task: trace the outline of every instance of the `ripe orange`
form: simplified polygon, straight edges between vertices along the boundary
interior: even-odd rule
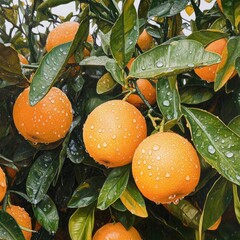
[[[156,90],[154,86],[146,79],[138,79],[137,82],[136,82],[140,91],[148,102],[152,105],[156,102]],[[135,94],[131,94],[126,100],[128,102],[135,106],[135,107],[139,108],[144,105],[144,102],[142,100],[138,95],[134,93]]]
[[[6,193],[7,186],[6,181],[6,176],[4,172],[0,166],[0,202],[2,201]]]
[[[93,240],[135,240],[140,240],[142,239],[137,230],[133,227],[132,227],[128,230],[126,230],[124,226],[119,222],[117,223],[110,223],[106,224],[96,231],[95,235],[93,236]]]
[[[212,226],[207,229],[209,230],[213,230],[211,231],[217,230],[221,222],[222,218],[221,215],[220,217]]]
[[[218,68],[219,62],[218,64],[214,64],[210,66],[206,66],[201,68],[197,68],[194,70],[195,72],[200,78],[209,82],[214,82],[216,74],[217,66]],[[227,39],[223,38],[221,39],[219,39],[209,44],[205,49],[207,51],[211,52],[216,53],[222,56],[223,51],[227,43]],[[223,57],[221,61],[224,61]]]
[[[18,53],[18,57],[20,61],[20,63],[25,64],[29,64],[28,60],[22,55],[22,54]]]
[[[142,33],[140,35],[137,42],[138,46],[140,47],[143,52],[144,52],[150,49],[154,46],[154,42],[153,38],[146,30],[145,28]]]
[[[223,11],[223,9],[222,5],[221,0],[218,0],[216,1],[221,11]]]
[[[59,88],[53,87],[43,99],[34,106],[30,106],[29,101],[29,92],[30,88],[28,87],[19,95],[14,105],[13,112],[13,116],[14,122],[16,127],[20,133],[25,139],[30,141],[34,143],[50,143],[55,142],[63,138],[67,133],[69,129],[73,119],[72,108],[70,101],[67,97]]]
[[[177,134],[172,132],[158,132],[148,137],[140,143],[134,154],[132,165],[132,170],[133,176],[138,187],[141,192],[145,197],[154,202],[163,204],[172,202],[177,203],[181,199],[193,191],[198,183],[200,176],[200,165],[198,156],[196,151],[192,145],[188,140]]]
[[[130,69],[132,64],[135,59],[133,56],[129,61],[126,66],[128,69],[129,71]]]
[[[79,23],[75,22],[65,22],[60,24],[49,32],[46,42],[46,48],[47,52],[48,52],[57,46],[68,42],[73,41],[74,38],[77,32],[79,27]],[[90,55],[90,52],[86,49],[84,49],[84,55],[85,57]],[[75,63],[75,60],[73,55],[69,60],[69,63]],[[89,42],[93,42],[92,36],[88,36],[87,41]]]
[[[20,227],[26,228],[27,229],[32,230],[32,227],[31,218],[27,212],[26,212],[24,208],[18,207],[20,206],[10,205],[12,206],[7,206],[6,211],[9,214],[13,217]],[[26,240],[30,240],[31,239],[32,233],[31,231],[22,230],[22,232]]]
[[[83,128],[83,138],[86,149],[91,156],[98,162],[108,167],[116,167],[125,165],[131,162],[135,150],[139,144],[147,135],[147,131],[146,122],[140,111],[132,105],[122,100],[111,100],[100,105],[93,110],[88,116]]]

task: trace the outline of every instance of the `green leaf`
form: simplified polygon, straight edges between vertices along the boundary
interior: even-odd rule
[[[8,213],[1,210],[0,213],[0,239],[7,240],[25,240],[25,239],[19,226],[11,215],[8,214]]]
[[[157,81],[157,88],[156,86],[157,92],[157,103],[160,110],[167,122],[171,122],[173,124],[177,122],[181,117],[182,115],[181,111],[180,98],[178,91],[176,79],[172,79],[162,78]]]
[[[104,210],[106,209],[120,197],[126,188],[128,182],[130,171],[130,167],[131,166],[127,165],[125,166],[112,169],[105,182],[101,190],[98,199],[97,209]]]
[[[100,176],[99,176],[88,179],[77,187],[77,188],[74,192],[68,204],[68,207],[71,208],[81,208],[89,206],[91,204],[97,200],[100,190],[104,182],[104,178]]]
[[[143,197],[139,191],[134,183],[130,182],[129,182],[125,190],[120,197],[121,201],[128,210],[133,214],[137,216],[145,218],[146,217],[148,217],[148,214],[146,208],[145,202]]]
[[[240,37],[233,37],[229,39],[227,45],[224,49],[222,55],[222,59],[224,59],[218,66],[217,70],[216,71],[216,77],[214,83],[214,90],[217,91],[225,85],[225,84],[231,77],[234,73],[235,71],[235,63],[236,59],[240,57],[240,53],[237,51],[235,50],[240,48]]]
[[[32,203],[35,204],[39,203],[44,197],[48,190],[57,172],[58,166],[58,160],[52,156],[51,152],[46,152],[40,156],[36,159],[29,172],[26,183],[26,191],[28,196],[31,200]]]
[[[205,201],[203,210],[201,218],[202,224],[202,230],[204,231],[206,230],[214,224],[219,218],[223,214],[230,203],[232,198],[232,184],[224,178],[220,177],[214,184],[208,193]],[[201,227],[200,225],[200,229],[201,231]]]
[[[107,71],[110,72],[111,75],[116,82],[123,86],[125,85],[125,81],[123,77],[123,71],[113,59],[107,62],[105,68],[106,66]]]
[[[238,188],[234,183],[233,185],[233,189],[234,205],[234,209],[238,223],[240,224],[240,201],[238,193]]]
[[[228,37],[228,34],[225,33],[221,31],[216,30],[212,30],[206,29],[208,30],[202,30],[193,32],[192,34],[187,37],[187,39],[195,40],[201,43],[202,45],[206,46],[212,42],[219,39]]]
[[[63,69],[67,63],[70,57],[76,49],[88,36],[89,19],[82,21],[80,25],[76,35],[73,41],[57,46],[44,56],[33,78],[30,86],[29,101],[32,106],[38,103],[48,92],[54,84],[58,79],[61,74]]]
[[[170,76],[182,73],[191,70],[195,68],[214,64],[220,62],[220,56],[214,53],[209,52],[205,51],[203,45],[197,41],[191,40],[180,40],[166,44],[160,45],[142,54],[135,59],[132,64],[128,78],[158,78]]]
[[[136,10],[134,6],[134,0],[127,0],[129,1],[125,1],[122,14],[119,17],[113,27],[112,30],[110,37],[110,46],[112,54],[114,58],[120,67],[120,68],[124,68],[131,58],[133,53],[135,49],[135,47],[138,37],[138,20]]]
[[[18,84],[23,85],[27,83],[28,82],[26,78],[22,73],[21,67],[17,52],[12,48],[4,45],[5,44],[0,43],[0,53],[1,51],[0,58],[0,79],[4,80],[13,84]]]
[[[180,91],[181,103],[190,104],[197,104],[205,102],[209,100],[214,96],[214,92],[212,89],[212,88],[201,86],[187,86],[187,87],[180,89]]]
[[[96,91],[98,94],[102,94],[107,93],[114,89],[117,85],[117,84],[113,79],[110,73],[108,73],[104,74],[98,81],[97,84]]]
[[[50,8],[58,6],[62,4],[66,4],[75,0],[45,0],[45,1],[41,3],[38,7],[38,10],[42,9],[41,10],[48,8]]]
[[[57,229],[58,229],[59,221],[58,211],[54,203],[51,198],[47,195],[45,195],[43,199],[35,206],[33,206],[33,211],[35,216],[37,220],[40,224],[45,229],[50,233],[52,234],[56,233]]]
[[[154,17],[152,16],[163,17],[170,17],[175,15],[179,13],[183,10],[184,10],[188,2],[187,0],[183,0],[181,1],[177,0],[173,0],[169,1],[159,0],[161,1],[152,1],[152,4],[150,9],[148,12],[148,17]]]
[[[181,220],[182,223],[186,226],[190,227],[194,229],[198,229],[200,217],[201,217],[201,212],[189,202],[185,200],[181,200],[177,205],[171,204],[167,204],[163,206],[170,212],[170,213],[176,217]]]
[[[92,233],[94,225],[94,215],[95,209],[94,205],[90,205],[90,206],[83,208],[81,208],[77,209],[71,217],[69,221],[69,230],[70,236],[72,240],[92,240]]]
[[[89,57],[84,59],[80,62],[80,66],[105,66],[108,61],[111,60],[109,57],[105,56],[98,56],[100,57],[95,56],[91,56]]]
[[[231,120],[231,121],[228,125],[228,127],[232,129],[234,132],[240,136],[240,127],[239,129],[240,123],[240,115],[238,115],[238,116]]]
[[[237,135],[218,118],[215,116],[201,109],[187,108],[182,108],[182,109],[188,123],[188,127],[189,127],[191,131],[191,135],[195,146],[197,150],[205,160],[223,176],[233,183],[240,185],[240,164],[238,160],[240,156],[240,137]]]

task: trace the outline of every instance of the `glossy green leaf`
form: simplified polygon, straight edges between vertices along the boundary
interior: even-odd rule
[[[238,193],[238,189],[237,185],[233,184],[233,191],[234,205],[234,209],[237,220],[240,225],[240,201]]]
[[[171,122],[176,123],[178,119],[182,116],[180,102],[180,97],[178,91],[176,79],[164,78],[157,80],[157,87],[156,85],[157,93],[157,102],[158,106],[166,121],[167,122]]]
[[[112,169],[105,182],[101,190],[99,195],[98,200],[97,208],[103,210],[107,209],[107,208],[119,198],[125,190],[128,182],[130,171],[130,165],[125,165],[127,166],[119,167]]]
[[[208,193],[205,201],[203,210],[201,218],[202,218],[202,230],[204,231],[206,230],[214,224],[218,219],[223,214],[230,203],[232,198],[232,184],[224,178],[220,177],[214,184]],[[201,231],[201,227],[200,225],[200,229]]]
[[[205,160],[223,176],[233,183],[240,185],[240,164],[238,160],[240,156],[240,137],[237,135],[218,118],[215,116],[201,109],[187,108],[182,108],[182,109],[188,123],[188,127],[190,128],[192,138],[195,146],[197,150]]]
[[[0,155],[0,164],[6,166],[13,168],[17,170],[17,169],[12,160],[6,157],[1,154]]]
[[[0,239],[5,240],[25,240],[25,239],[19,226],[16,222],[13,217],[6,212],[0,210]]]
[[[35,206],[33,206],[33,209],[34,215],[42,227],[52,234],[56,233],[57,229],[58,229],[59,221],[58,211],[55,204],[54,203],[51,198],[47,195],[45,195],[43,199]]]
[[[89,206],[84,208],[81,208],[77,209],[71,217],[69,221],[69,230],[70,236],[72,240],[92,240],[92,233],[94,225],[94,217],[95,207],[92,205]]]
[[[240,136],[240,127],[239,129],[240,123],[240,115],[238,115],[238,116],[231,120],[231,121],[228,125],[228,127],[232,129],[234,132]]]
[[[202,44],[194,40],[180,40],[166,44],[160,45],[142,54],[135,59],[132,64],[128,78],[158,78],[170,76],[182,73],[193,69],[197,67],[205,66],[210,65],[216,63],[220,61],[220,56],[214,53],[209,52],[205,51]]]
[[[187,87],[180,90],[181,103],[190,104],[197,104],[205,102],[209,100],[214,96],[214,90],[213,92],[212,88],[207,87],[195,86],[187,86]]]
[[[129,182],[125,190],[122,194],[120,198],[125,207],[133,214],[140,217],[147,217],[148,215],[144,199],[134,183],[130,182]]]
[[[226,23],[226,18],[222,17],[218,18],[217,18],[210,27],[210,29],[222,31],[222,32],[226,32],[228,31]]]
[[[27,79],[26,78],[22,73],[21,67],[17,52],[11,47],[3,45],[5,44],[0,43],[0,53],[1,51],[0,58],[0,79],[2,79],[13,84],[19,84],[23,85],[27,83]]]
[[[179,13],[183,10],[184,10],[188,2],[187,0],[177,1],[179,0],[175,0],[167,1],[161,0],[159,1],[152,1],[152,4],[150,9],[148,13],[148,17],[154,17],[152,16],[163,17],[170,17]]]
[[[44,56],[34,76],[30,87],[29,100],[31,105],[35,105],[38,102],[47,94],[50,89],[58,79],[61,74],[63,69],[67,63],[69,58],[80,44],[86,39],[88,35],[89,25],[89,20],[84,20],[80,25],[76,35],[73,41],[57,46]]]
[[[170,213],[176,217],[181,220],[182,223],[186,226],[188,226],[195,229],[198,229],[200,217],[201,217],[201,212],[189,202],[185,200],[181,200],[177,205],[171,204],[167,204],[163,206],[170,212]]]
[[[219,39],[228,37],[229,36],[225,33],[221,31],[215,30],[211,30],[207,29],[207,30],[194,31],[192,34],[187,37],[187,39],[190,39],[195,40],[199,42],[203,45],[205,46],[214,41]]]
[[[121,222],[123,226],[127,229],[128,229],[133,226],[134,223],[136,219],[136,216],[131,213],[128,211],[117,211],[114,209],[112,209],[112,211],[113,215],[116,220],[116,222]]]
[[[71,208],[81,208],[89,206],[91,204],[97,200],[100,190],[104,182],[104,178],[100,176],[96,177],[95,177],[88,179],[78,186],[76,190],[74,192],[68,204],[68,207]]]
[[[105,74],[98,80],[96,90],[98,94],[100,94],[107,93],[112,90],[117,86],[117,84],[113,79],[110,73],[107,73]]]
[[[50,152],[45,152],[40,156],[36,159],[29,172],[26,183],[26,191],[28,196],[31,200],[32,203],[35,204],[39,203],[44,197],[48,190],[57,172],[58,166],[58,160],[52,156]]]
[[[225,85],[225,84],[230,78],[233,74],[235,70],[235,63],[236,59],[240,57],[240,54],[236,49],[240,48],[240,37],[233,37],[229,39],[227,45],[223,51],[222,56],[223,59],[227,59],[226,60],[221,62],[218,66],[216,73],[216,76],[214,84],[214,90],[217,91]]]
[[[136,10],[134,6],[134,0],[129,0],[124,3],[123,7],[123,11],[115,23],[112,29],[112,31],[110,37],[110,46],[113,57],[121,68],[124,68],[131,58],[133,53],[135,49],[135,47],[138,37],[138,20]]]
[[[80,66],[105,66],[108,61],[111,60],[109,57],[105,56],[98,56],[100,57],[95,56],[91,56],[89,57],[84,59],[80,62]]]
[[[106,64],[106,66],[105,66],[108,72],[110,72],[111,75],[115,81],[123,86],[125,85],[125,81],[123,76],[124,72],[118,65],[114,60],[109,60]]]
[[[117,210],[120,211],[124,212],[124,211],[128,210],[127,209],[123,204],[119,198],[118,200],[114,202],[111,206],[112,207]]]

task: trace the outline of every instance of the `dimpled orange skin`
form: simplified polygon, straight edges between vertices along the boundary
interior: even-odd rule
[[[83,138],[86,149],[90,155],[95,161],[108,167],[116,167],[125,165],[131,162],[135,150],[139,144],[147,135],[147,131],[146,122],[140,111],[132,105],[122,100],[111,100],[100,105],[91,112],[88,116],[83,128]]]
[[[208,66],[200,68],[197,68],[194,70],[197,75],[203,80],[205,80],[209,82],[214,82],[216,74],[217,66],[218,68],[219,63],[217,64],[215,64]],[[219,54],[220,55],[222,55],[224,49],[227,43],[227,39],[221,38],[223,39],[219,39],[209,44],[205,49],[207,51]],[[223,61],[224,61],[224,59],[220,60]]]
[[[140,35],[137,42],[138,46],[142,49],[141,50],[145,52],[146,51],[150,49],[154,46],[154,42],[153,38],[146,30],[145,28],[142,33]]]
[[[22,55],[23,54],[18,53],[18,57],[20,61],[21,64],[29,64],[28,60]]]
[[[96,231],[95,235],[93,236],[93,240],[141,240],[142,238],[134,227],[132,227],[128,230],[126,230],[124,226],[119,222],[117,223],[110,223],[106,224],[102,227]]]
[[[156,90],[154,86],[146,79],[138,79],[137,82],[136,82],[140,91],[148,102],[152,105],[156,102]],[[136,94],[132,94],[125,100],[130,103],[136,107],[139,108],[144,105],[144,103],[140,97]]]
[[[68,42],[73,41],[74,38],[77,32],[79,27],[79,23],[75,22],[65,22],[60,24],[49,32],[46,42],[46,48],[47,52],[51,51],[53,48],[57,46]],[[84,55],[85,57],[90,55],[90,52],[86,49],[84,49]],[[69,60],[69,63],[75,63],[76,61],[75,62],[74,56],[71,56]],[[93,42],[93,39],[91,35],[89,35],[87,39],[87,42]]]
[[[70,102],[66,95],[59,89],[55,87],[52,87],[46,96],[39,102],[34,106],[30,106],[29,101],[29,92],[30,88],[28,87],[19,95],[14,105],[13,112],[13,117],[15,125],[19,132],[25,139],[30,141],[34,143],[50,143],[55,142],[63,138],[67,133],[71,125],[73,117],[72,111],[72,107]]]
[[[0,202],[2,201],[6,193],[7,186],[6,181],[6,176],[4,172],[0,166]]]
[[[148,137],[139,145],[135,152],[132,163],[132,171],[136,184],[143,195],[150,200],[158,204],[161,203],[163,204],[172,202],[177,203],[181,199],[193,191],[199,182],[200,174],[200,165],[198,156],[195,149],[189,141],[176,133],[168,132],[159,132]]]
[[[31,219],[29,215],[25,210],[25,209],[18,206],[12,205],[11,206],[7,206],[6,211],[9,214],[13,217],[18,224],[18,225],[27,229],[28,229],[32,230],[32,226]],[[22,230],[22,232],[26,240],[30,240],[32,235],[32,232],[24,230]]]

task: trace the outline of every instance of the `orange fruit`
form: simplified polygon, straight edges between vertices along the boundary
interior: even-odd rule
[[[207,229],[209,230],[213,230],[211,231],[217,230],[221,222],[222,218],[221,215],[220,217],[212,226]]]
[[[126,66],[128,69],[129,71],[130,69],[132,64],[135,59],[133,56],[129,61]]]
[[[148,81],[150,80],[144,79],[138,79],[136,83],[140,91],[148,102],[152,105],[156,102],[156,90],[154,86]],[[142,100],[138,95],[138,94],[133,93],[135,94],[132,94],[125,100],[130,103],[136,107],[139,108],[143,106],[144,106],[144,102]]]
[[[222,5],[221,0],[218,0],[216,1],[221,11],[223,11],[223,9]]]
[[[65,22],[60,24],[49,32],[46,42],[46,48],[47,52],[51,51],[53,48],[57,46],[68,42],[73,41],[74,38],[77,32],[79,27],[79,23],[75,22]],[[74,56],[71,56],[69,60],[69,63],[75,63],[75,61]],[[84,49],[84,56],[89,56],[90,54],[90,52],[86,49]],[[88,36],[87,41],[89,42],[93,42],[92,36]]]
[[[147,135],[146,121],[140,111],[132,105],[122,100],[111,100],[100,105],[93,110],[88,116],[83,128],[83,139],[86,149],[90,155],[95,161],[108,167],[116,167],[125,165],[131,162],[135,150],[139,144]]]
[[[199,68],[197,68],[194,70],[195,72],[200,78],[209,82],[214,82],[216,74],[216,71],[220,63],[216,64],[214,64],[212,65]],[[223,38],[221,39],[219,39],[209,44],[205,49],[207,51],[211,52],[216,53],[222,56],[223,51],[227,43],[227,39]],[[221,61],[224,61],[223,57]]]
[[[153,38],[146,30],[145,28],[142,33],[140,35],[137,42],[138,46],[140,47],[143,52],[144,52],[150,49],[154,46],[154,42]]]
[[[18,53],[18,57],[20,61],[21,64],[29,64],[28,60],[22,55],[23,54]]]
[[[124,226],[119,222],[117,223],[110,223],[106,224],[96,231],[96,232],[93,237],[93,240],[135,240],[140,240],[142,239],[137,230],[133,227],[132,227],[128,230],[126,230]]]
[[[200,162],[196,151],[190,142],[182,136],[172,132],[158,132],[148,137],[140,143],[134,154],[132,165],[132,171],[134,179],[140,191],[146,198],[159,204],[160,203],[164,204],[173,202],[176,203],[181,199],[193,191],[197,185],[200,177]]]
[[[6,176],[2,168],[0,166],[0,202],[2,201],[6,193],[7,186],[6,181]]]
[[[10,205],[12,206],[7,206],[6,211],[9,214],[13,217],[19,226],[24,228],[27,229],[32,230],[32,227],[31,218],[27,212],[26,212],[24,208],[18,207],[20,206]],[[32,232],[30,231],[22,230],[22,232],[26,240],[30,240],[32,235]]]
[[[67,96],[59,89],[55,87],[52,87],[45,97],[34,106],[30,106],[29,101],[29,92],[30,88],[28,87],[20,94],[15,102],[13,110],[13,119],[16,127],[20,134],[27,140],[34,143],[50,143],[55,142],[63,138],[67,133],[71,125],[73,117],[71,104]]]
[[[17,173],[17,170],[14,169],[10,167],[6,167],[5,169],[7,173],[8,176],[13,179],[13,177],[14,179]]]

